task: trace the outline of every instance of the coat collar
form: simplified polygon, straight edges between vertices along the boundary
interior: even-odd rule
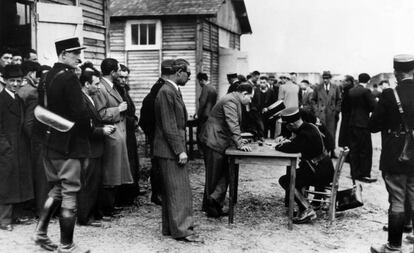
[[[123,100],[121,96],[115,88],[110,86],[110,85],[105,78],[101,78],[101,83],[105,88],[109,94],[115,98],[119,103],[123,102]]]
[[[22,117],[22,110],[20,100],[19,98],[13,99],[7,92],[5,88],[0,92],[0,95],[1,99],[5,101],[6,106],[8,107],[9,111],[18,117]],[[17,107],[16,105],[17,102]]]

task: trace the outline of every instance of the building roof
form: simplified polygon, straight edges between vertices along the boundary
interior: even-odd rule
[[[110,4],[109,8],[111,17],[122,17],[126,18],[139,17],[162,16],[193,15],[198,15],[215,16],[218,12],[225,0],[110,0]],[[240,22],[242,33],[252,33],[244,2],[244,0],[232,0],[235,7],[236,15]]]

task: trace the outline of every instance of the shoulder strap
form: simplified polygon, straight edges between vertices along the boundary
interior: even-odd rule
[[[48,106],[47,92],[47,88],[45,84],[44,91],[44,107],[47,108]],[[57,73],[53,77],[50,82],[51,85],[55,79],[61,74],[65,72],[65,70],[62,70]],[[47,77],[47,72],[46,74],[45,81]]]
[[[400,98],[396,89],[397,88],[393,88],[393,90],[396,101],[401,117],[401,119],[403,123],[405,130],[407,133],[409,132],[409,128],[406,122],[405,117],[405,116],[401,101],[400,102]]]

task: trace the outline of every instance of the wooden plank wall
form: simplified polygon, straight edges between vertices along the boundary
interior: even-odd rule
[[[110,24],[110,57],[113,58],[117,59],[120,63],[127,65],[127,62],[125,48],[125,21],[111,21]]]
[[[127,65],[131,71],[129,78],[129,84],[131,89],[130,94],[136,106],[137,110],[137,114],[139,117],[139,112],[144,98],[149,92],[152,86],[156,81],[159,77],[159,73],[160,59],[158,50],[142,50],[140,51],[128,51],[126,57],[127,61]]]
[[[91,60],[94,64],[99,65],[104,58],[106,58],[106,30],[105,21],[104,0],[80,0],[80,6],[83,10],[84,25],[83,26],[83,44],[87,47],[84,53],[85,60]]]
[[[209,72],[207,72],[209,75],[211,85],[215,87],[218,91],[218,73],[219,59],[218,54],[219,50],[218,33],[218,27],[214,24],[208,21],[209,20],[204,20],[203,26],[203,69],[208,69]]]
[[[47,3],[56,4],[71,5],[75,5],[75,0],[41,0],[38,2]]]

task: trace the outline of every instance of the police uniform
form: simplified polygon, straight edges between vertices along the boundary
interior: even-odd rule
[[[47,228],[51,217],[56,209],[60,206],[60,212],[59,219],[61,235],[61,243],[57,252],[71,252],[78,249],[80,253],[90,251],[80,251],[77,246],[73,243],[73,234],[76,221],[76,210],[77,206],[76,195],[81,186],[80,176],[82,171],[87,165],[90,154],[90,147],[88,137],[91,130],[90,120],[85,102],[83,97],[79,80],[73,71],[73,67],[62,62],[57,62],[47,74],[45,89],[47,96],[47,109],[56,114],[70,121],[74,122],[74,126],[67,132],[62,132],[55,130],[51,127],[45,127],[46,133],[43,137],[45,148],[44,164],[48,181],[53,185],[40,216],[38,225],[35,234],[32,239],[43,248],[53,250],[58,247],[47,237]],[[80,44],[78,38],[71,38],[55,42],[57,54],[60,55],[63,51],[68,53],[84,49]],[[39,104],[45,106],[43,92],[39,92]]]
[[[374,111],[371,116],[369,123],[370,132],[377,132],[381,131],[383,147],[380,158],[380,166],[389,196],[389,200],[390,206],[388,216],[388,243],[378,247],[372,247],[370,252],[389,252],[389,250],[395,250],[391,252],[401,252],[401,245],[405,214],[404,205],[404,200],[408,200],[412,208],[414,207],[414,161],[403,163],[398,159],[402,151],[406,134],[396,100],[393,89],[385,89],[382,94]],[[394,67],[398,83],[396,88],[405,114],[405,120],[411,130],[414,126],[414,81],[412,78],[414,67],[414,56],[406,55],[398,55],[394,57]],[[411,210],[411,216],[413,217],[414,212]]]
[[[297,190],[295,192],[295,199],[301,211],[307,209],[311,209],[310,205],[300,192],[303,187],[314,186],[319,188],[328,185],[333,179],[334,170],[332,162],[326,151],[323,143],[323,139],[318,129],[315,125],[305,122],[304,122],[295,130],[293,130],[295,137],[289,142],[276,146],[276,150],[288,153],[301,153],[301,161],[299,165],[299,168],[296,173],[296,180],[295,185]],[[298,109],[291,114],[285,114],[292,108],[287,108],[282,114],[282,120],[288,123],[296,122],[301,119]],[[289,187],[289,177],[284,174],[279,180],[280,185],[287,191]],[[307,221],[306,219],[296,223],[302,223]],[[316,218],[316,215],[311,214]]]

